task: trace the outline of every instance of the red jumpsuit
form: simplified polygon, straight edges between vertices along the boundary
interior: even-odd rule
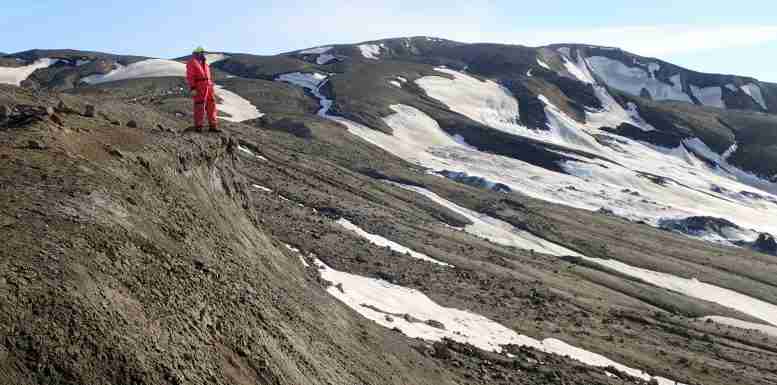
[[[191,90],[196,91],[196,95],[193,97],[194,101],[194,122],[196,127],[202,127],[206,111],[210,127],[214,128],[218,127],[217,112],[215,100],[215,96],[214,85],[210,69],[205,60],[202,56],[193,55],[191,59],[187,62],[187,80]]]

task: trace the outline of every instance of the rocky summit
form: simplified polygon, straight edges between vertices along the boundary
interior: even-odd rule
[[[222,133],[204,133],[191,130],[192,104],[185,78],[185,58],[167,59],[85,51],[38,49],[0,56],[0,349],[0,384],[528,384],[773,384],[777,382],[777,103],[777,85],[742,76],[705,74],[615,48],[580,45],[533,47],[497,44],[468,44],[431,37],[412,37],[308,48],[273,56],[218,51],[207,55],[215,77]]]

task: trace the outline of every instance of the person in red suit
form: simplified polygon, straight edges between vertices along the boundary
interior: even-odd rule
[[[214,86],[212,75],[209,67],[206,61],[205,51],[202,47],[198,47],[194,51],[186,66],[187,70],[187,81],[190,88],[194,103],[194,128],[200,132],[203,128],[204,119],[206,114],[209,122],[209,128],[211,132],[219,132],[217,114]]]

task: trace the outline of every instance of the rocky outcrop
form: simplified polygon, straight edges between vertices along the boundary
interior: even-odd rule
[[[464,172],[460,172],[444,170],[436,173],[449,179],[477,188],[490,190],[496,192],[508,193],[512,191],[509,186],[501,183],[491,182],[484,178],[476,176],[471,176]]]
[[[768,254],[775,255],[777,256],[777,240],[775,240],[775,237],[770,234],[761,233],[758,238],[753,245],[753,248],[758,251]]]

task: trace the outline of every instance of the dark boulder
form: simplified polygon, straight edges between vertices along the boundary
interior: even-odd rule
[[[698,235],[706,232],[710,232],[719,234],[723,234],[725,229],[741,229],[739,226],[725,219],[713,217],[701,216],[697,216],[680,219],[666,219],[659,222],[659,227],[666,230],[676,231],[690,235]]]
[[[754,243],[753,248],[761,252],[773,255],[777,255],[777,240],[775,240],[775,237],[770,234],[766,233],[762,233]]]

